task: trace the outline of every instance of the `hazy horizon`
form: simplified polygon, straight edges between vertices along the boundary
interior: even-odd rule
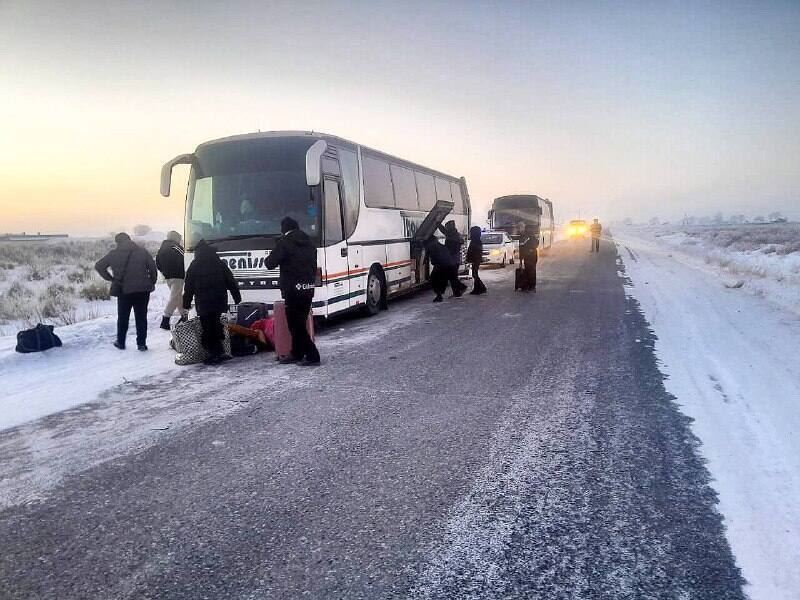
[[[448,2],[389,4],[353,2],[195,3],[182,5],[73,3],[7,1],[0,4],[0,73],[5,89],[0,98],[0,232],[61,231],[74,234],[101,233],[144,223],[158,230],[181,229],[187,169],[176,169],[171,199],[158,194],[159,169],[165,161],[210,139],[244,132],[293,129],[325,131],[467,179],[476,223],[480,224],[493,197],[528,191],[553,200],[558,221],[597,216],[606,221],[725,214],[765,215],[776,210],[800,219],[800,4],[785,2],[745,3],[518,3]]]

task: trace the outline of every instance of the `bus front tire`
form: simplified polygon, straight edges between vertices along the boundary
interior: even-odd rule
[[[364,308],[364,314],[370,316],[374,316],[383,308],[385,308],[386,299],[385,282],[384,278],[379,270],[373,267],[370,271],[367,282],[366,297]]]

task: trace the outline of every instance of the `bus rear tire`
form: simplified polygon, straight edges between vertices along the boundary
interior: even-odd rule
[[[386,291],[385,288],[385,280],[380,271],[374,267],[370,271],[368,277],[366,291],[366,299],[363,311],[366,316],[373,316],[377,314],[385,304]]]

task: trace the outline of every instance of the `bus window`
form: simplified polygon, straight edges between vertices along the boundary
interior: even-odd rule
[[[436,200],[445,200],[450,201],[452,200],[449,183],[448,181],[440,178],[436,177],[435,180]]]
[[[395,206],[391,178],[388,163],[363,154],[364,185],[365,203],[368,207],[386,208]]]
[[[352,151],[339,148],[338,152],[342,173],[342,179],[344,191],[344,230],[345,238],[351,237],[355,231],[359,215],[360,201],[360,180],[358,170],[358,162],[356,153]]]
[[[419,205],[417,199],[417,193],[413,170],[393,164],[391,166],[391,173],[394,190],[395,201],[397,208],[412,210],[419,210]]]
[[[434,178],[430,174],[415,171],[415,176],[417,187],[419,206],[421,210],[430,211],[434,206],[436,202],[436,194],[434,182]]]
[[[324,224],[325,245],[328,246],[338,243],[343,239],[339,185],[335,179],[324,178]]]
[[[453,212],[457,214],[466,214],[467,212],[465,208],[461,192],[460,183],[450,182],[452,197],[454,204]]]

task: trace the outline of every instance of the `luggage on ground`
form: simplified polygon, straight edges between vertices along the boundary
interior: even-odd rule
[[[243,302],[238,305],[237,312],[237,319],[236,324],[245,327],[251,327],[253,323],[261,319],[267,318],[268,314],[267,305],[263,303],[251,302]]]
[[[274,331],[274,317],[268,317],[268,318],[259,320],[252,324],[251,328],[258,331],[263,334],[267,344],[270,349],[274,349],[275,345],[274,342],[275,338]]]
[[[274,326],[274,344],[277,360],[288,357],[291,353],[292,347],[292,338],[286,318],[284,301],[276,301],[274,304],[273,314]],[[309,311],[309,315],[307,319],[306,326],[307,330],[312,341],[314,340],[314,334],[313,311]]]
[[[62,347],[62,342],[58,336],[53,332],[55,326],[39,323],[33,328],[18,332],[17,337],[17,344],[15,350],[20,353],[31,353],[44,351],[54,347]]]
[[[184,322],[177,323],[172,329],[172,339],[170,344],[177,353],[175,360],[176,365],[188,365],[202,362],[210,356],[208,352],[202,345],[201,339],[202,333],[202,327],[199,317],[195,317]],[[224,333],[223,344],[224,355],[232,356],[230,335],[227,326],[227,320],[224,314],[221,318]]]
[[[527,272],[523,266],[521,262],[517,269],[515,269],[515,290],[523,290],[529,288],[529,278]]]

